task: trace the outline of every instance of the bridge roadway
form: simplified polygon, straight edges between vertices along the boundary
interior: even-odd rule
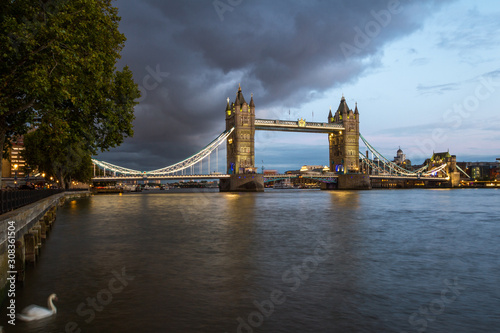
[[[296,121],[275,120],[265,119],[255,119],[255,130],[282,131],[306,132],[313,133],[331,133],[335,131],[341,131],[345,129],[342,123],[334,123],[312,122],[308,122],[303,119]]]
[[[192,180],[219,179],[230,178],[230,174],[209,174],[205,175],[168,175],[146,176],[141,175],[121,176],[105,176],[93,177],[92,180],[93,182],[104,181],[129,181],[152,180]]]
[[[107,181],[130,181],[153,180],[191,180],[222,179],[230,178],[230,174],[207,174],[205,175],[168,175],[146,176],[142,175],[124,176],[101,176],[92,178],[92,182]],[[319,179],[332,178],[338,178],[338,175],[334,173],[310,173],[301,175],[293,174],[281,174],[263,175],[267,180],[289,178],[291,179],[300,177],[305,178],[315,178]],[[385,175],[370,175],[370,179],[383,179],[406,180],[418,180],[437,181],[442,182],[446,178],[438,177],[427,177],[407,176]]]
[[[423,176],[419,177],[415,175],[416,176],[410,176],[390,175],[370,175],[370,179],[383,179],[404,180],[420,180],[433,181],[437,181],[441,182],[448,179],[442,177],[428,176]]]
[[[205,175],[162,175],[152,176],[150,175],[146,176],[142,175],[124,176],[105,176],[93,177],[92,180],[93,182],[104,181],[123,181],[154,180],[194,180],[217,179],[221,179],[230,178],[230,174],[207,174]],[[329,177],[334,178],[338,177],[335,173],[318,173],[316,174],[301,175],[302,177],[311,178],[322,178]],[[271,175],[264,175],[264,178],[269,179],[296,178],[298,177],[298,175],[292,174],[275,174]]]

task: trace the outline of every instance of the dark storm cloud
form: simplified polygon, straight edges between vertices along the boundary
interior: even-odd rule
[[[330,89],[355,80],[368,69],[378,65],[378,59],[386,43],[409,34],[422,26],[424,20],[446,1],[390,1],[386,0],[332,1],[321,0],[293,1],[276,0],[270,1],[231,0],[209,1],[170,1],[158,0],[142,1],[120,0],[115,3],[122,18],[120,29],[128,38],[119,66],[129,65],[134,73],[134,77],[143,92],[141,103],[136,109],[135,136],[126,140],[123,146],[98,157],[112,163],[144,170],[162,167],[180,160],[196,152],[224,129],[225,98],[229,96],[233,101],[239,82],[248,102],[253,91],[257,111],[274,107],[297,108]]]

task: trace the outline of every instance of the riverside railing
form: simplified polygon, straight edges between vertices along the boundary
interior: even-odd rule
[[[41,190],[4,190],[0,191],[0,214],[3,214],[9,211],[14,210],[21,207],[32,203],[50,196],[65,191],[62,189],[45,189]]]

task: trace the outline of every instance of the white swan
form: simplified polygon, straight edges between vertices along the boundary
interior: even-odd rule
[[[58,300],[56,294],[51,294],[48,298],[47,302],[49,309],[35,305],[31,305],[22,310],[22,312],[15,317],[23,321],[30,321],[37,320],[49,317],[56,313],[57,310],[53,303],[53,300]]]

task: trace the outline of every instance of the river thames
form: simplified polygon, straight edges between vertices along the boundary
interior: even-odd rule
[[[44,247],[37,265],[28,269],[25,287],[17,286],[16,303],[18,312],[29,304],[45,305],[48,294],[57,293],[57,315],[43,321],[27,323],[17,321],[15,328],[2,320],[5,332],[373,332],[499,332],[500,325],[500,189],[464,189],[444,190],[414,189],[407,190],[337,191],[301,190],[267,190],[263,193],[220,193],[212,190],[198,191],[174,190],[161,192],[118,195],[100,195],[68,202],[58,209],[57,219]],[[6,318],[5,305],[0,313]]]

